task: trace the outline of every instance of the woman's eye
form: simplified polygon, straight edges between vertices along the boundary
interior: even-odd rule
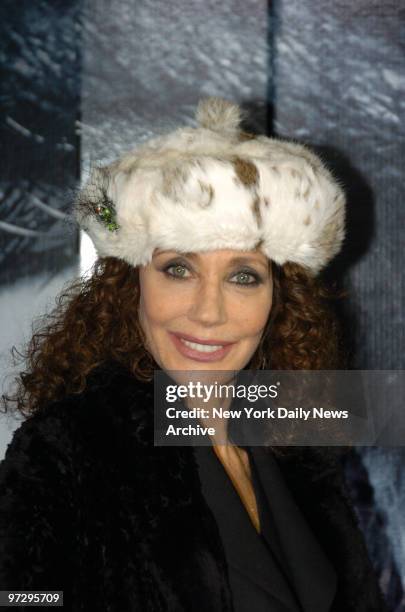
[[[240,279],[237,282],[231,281],[234,284],[242,286],[255,286],[259,285],[261,281],[260,276],[252,272],[246,270],[242,270],[233,276]],[[163,272],[172,279],[179,279],[181,280],[187,278],[185,275],[188,270],[187,266],[181,263],[172,263],[163,268]]]
[[[176,278],[183,278],[184,276],[184,271],[188,269],[182,264],[170,264],[164,268],[164,271],[168,276]],[[176,270],[173,273],[168,271],[172,269]]]
[[[235,284],[244,285],[258,285],[260,281],[260,279],[257,275],[247,271],[241,271],[235,276],[240,278],[240,280]],[[254,280],[249,281],[249,277]]]

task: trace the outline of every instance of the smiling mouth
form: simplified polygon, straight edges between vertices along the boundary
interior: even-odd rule
[[[190,359],[198,361],[216,361],[225,357],[234,345],[235,343],[216,344],[202,343],[192,341],[182,337],[180,334],[170,332],[169,335],[177,349],[182,355]]]
[[[211,353],[223,348],[225,346],[223,345],[212,345],[202,344],[194,342],[192,342],[180,337],[180,341],[186,346],[195,350],[197,350],[201,352]]]

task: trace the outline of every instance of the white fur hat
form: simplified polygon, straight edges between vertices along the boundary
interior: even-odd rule
[[[257,248],[280,265],[288,261],[300,264],[316,274],[338,253],[344,238],[345,198],[342,189],[323,164],[320,158],[303,145],[279,139],[247,134],[241,130],[241,109],[236,105],[218,98],[208,98],[199,103],[196,115],[198,128],[185,127],[150,141],[125,155],[110,165],[93,169],[88,182],[80,192],[75,203],[74,214],[81,227],[89,234],[95,245],[99,257],[110,256],[120,258],[134,266],[148,264],[156,248],[186,252],[200,252],[221,249],[252,250]]]

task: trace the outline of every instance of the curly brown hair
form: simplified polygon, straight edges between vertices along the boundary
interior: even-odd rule
[[[107,257],[96,260],[90,277],[76,279],[58,296],[55,309],[35,322],[36,330],[25,350],[21,353],[13,347],[14,361],[23,360],[26,369],[16,379],[17,386],[13,395],[3,395],[2,400],[6,412],[11,405],[26,417],[32,414],[51,402],[70,394],[80,393],[84,390],[89,373],[103,362],[113,359],[128,367],[139,380],[148,381],[153,380],[154,369],[160,369],[145,347],[145,337],[138,320],[138,308],[140,293],[138,269],[117,258]],[[329,286],[297,264],[287,263],[281,266],[269,261],[273,271],[273,306],[260,343],[254,355],[245,369],[339,369],[344,366],[345,358],[339,321],[334,308],[334,301],[344,296],[345,292]]]

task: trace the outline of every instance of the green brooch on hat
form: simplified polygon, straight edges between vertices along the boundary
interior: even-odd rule
[[[111,201],[105,196],[105,201],[106,199],[107,204],[99,204],[95,207],[95,211],[99,217],[100,220],[105,224],[109,231],[115,231],[120,228],[115,219],[116,214]]]

